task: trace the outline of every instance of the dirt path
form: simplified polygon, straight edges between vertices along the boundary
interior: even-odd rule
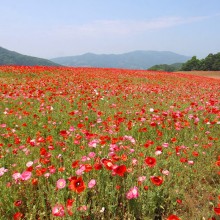
[[[220,71],[179,71],[176,73],[182,73],[186,74],[195,75],[207,77],[211,78],[220,79]]]

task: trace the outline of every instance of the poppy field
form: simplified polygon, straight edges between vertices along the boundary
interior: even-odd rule
[[[35,220],[52,219],[73,219],[156,220],[162,219],[167,220],[210,220],[219,219],[220,215],[220,80],[177,73],[172,73],[138,70],[87,68],[8,66],[0,66],[0,219],[31,219]]]

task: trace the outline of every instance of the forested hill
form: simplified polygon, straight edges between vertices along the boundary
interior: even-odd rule
[[[49,60],[35,57],[24,55],[21,54],[13,51],[8,50],[4,48],[0,47],[0,65],[17,65],[34,66],[61,66]]]

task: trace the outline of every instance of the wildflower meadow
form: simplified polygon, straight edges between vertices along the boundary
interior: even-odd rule
[[[44,220],[50,219],[145,220],[218,220],[220,216],[220,80],[203,77],[155,71],[95,68],[0,66],[0,220],[12,219],[17,220],[23,219]]]

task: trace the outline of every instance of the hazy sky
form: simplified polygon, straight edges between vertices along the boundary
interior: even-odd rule
[[[0,0],[0,46],[23,54],[47,58],[52,58],[61,56],[76,55],[82,54],[87,52],[102,53],[122,53],[137,50],[147,50],[170,51],[190,56],[195,55],[200,58],[206,57],[209,53],[215,53],[220,52],[220,0]]]

